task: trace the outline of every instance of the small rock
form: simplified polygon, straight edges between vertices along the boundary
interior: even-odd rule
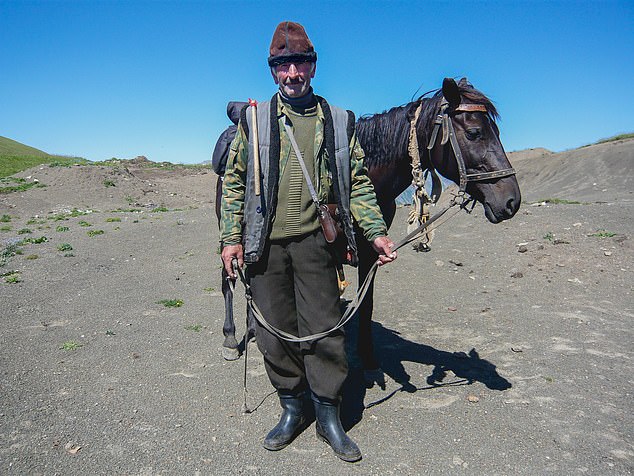
[[[68,453],[74,455],[78,453],[78,452],[81,448],[82,447],[71,442],[67,442],[69,443],[65,444],[64,448],[67,452]]]
[[[453,264],[454,264],[454,265],[459,267],[463,266],[463,263],[460,261],[454,260],[452,259],[448,261]]]
[[[604,255],[607,256],[611,256],[612,254],[612,252],[610,251],[604,251]]]
[[[476,403],[479,402],[480,398],[474,395],[468,395],[467,398],[468,401],[472,403]]]
[[[436,265],[434,266],[440,267],[444,266],[444,262],[439,260],[436,260],[434,264]]]
[[[528,251],[528,249],[526,245],[520,245],[518,248],[518,252],[520,253],[524,253]]]
[[[451,306],[447,308],[449,311],[454,312],[458,310],[456,309],[458,308],[454,307]]]
[[[511,274],[512,279],[513,278],[523,278],[523,273],[520,271],[516,271]]]

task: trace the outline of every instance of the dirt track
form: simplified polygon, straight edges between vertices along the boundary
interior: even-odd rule
[[[2,322],[0,337],[0,474],[577,474],[631,474],[634,463],[632,292],[632,246],[634,206],[631,183],[634,140],[543,158],[520,158],[516,161],[525,202],[515,219],[497,226],[487,223],[479,207],[471,216],[460,214],[438,230],[430,254],[403,249],[397,262],[380,271],[377,284],[375,338],[387,381],[386,389],[364,387],[354,354],[354,322],[348,330],[352,367],[345,398],[345,420],[365,457],[356,465],[341,463],[309,428],[290,447],[276,454],[265,451],[259,443],[278,417],[278,405],[271,395],[250,415],[241,414],[243,361],[225,362],[221,358],[223,303],[220,291],[216,226],[210,201],[215,179],[212,173],[192,175],[150,171],[73,168],[32,170],[20,175],[38,178],[49,187],[0,197],[0,214],[12,215],[11,231],[0,232],[3,245],[16,238],[47,236],[49,242],[23,246],[24,254],[11,257],[0,272],[19,271],[20,283],[0,283]],[[249,405],[257,405],[271,390],[255,345],[249,355]],[[47,212],[76,208],[97,211],[60,221],[46,220]],[[404,235],[405,208],[400,210],[391,235]],[[555,197],[584,203],[529,205]],[[182,307],[168,308],[156,302],[165,299],[182,299]],[[138,207],[144,212],[108,213],[110,209]],[[72,258],[56,248],[62,243],[72,244]],[[588,181],[587,164],[603,164]],[[102,185],[107,176],[116,182],[115,188]],[[242,321],[244,303],[240,299],[236,309]],[[16,234],[23,227],[33,228],[31,235]],[[160,204],[173,211],[149,212]],[[98,229],[105,233],[89,238],[87,231]],[[26,224],[36,214],[43,223]],[[567,176],[566,188],[557,180]]]

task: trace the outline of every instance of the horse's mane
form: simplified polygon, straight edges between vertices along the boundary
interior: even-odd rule
[[[366,155],[365,162],[367,167],[384,165],[392,162],[396,158],[406,156],[409,139],[410,122],[418,105],[422,103],[421,116],[419,120],[419,147],[424,148],[427,144],[438,107],[443,97],[442,90],[438,89],[427,92],[414,101],[377,114],[360,117],[356,125],[357,136]],[[476,104],[481,104],[485,106],[490,119],[494,122],[500,117],[492,101],[473,86],[464,78],[457,83],[463,101]],[[426,142],[421,144],[421,139]]]

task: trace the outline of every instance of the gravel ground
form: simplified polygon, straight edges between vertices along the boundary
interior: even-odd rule
[[[47,243],[22,245],[23,255],[8,256],[0,274],[16,271],[17,283],[0,282],[2,318],[0,344],[0,474],[522,474],[631,474],[634,465],[632,291],[632,238],[634,234],[631,160],[634,141],[587,151],[587,160],[556,157],[579,186],[564,190],[558,182],[542,175],[554,157],[517,158],[525,204],[512,221],[491,226],[479,206],[472,215],[459,214],[438,229],[429,254],[403,249],[397,262],[378,271],[375,301],[375,342],[385,375],[386,387],[365,387],[355,354],[355,321],[347,329],[351,370],[344,401],[344,420],[365,456],[358,464],[341,463],[314,435],[314,424],[283,452],[270,453],[260,446],[264,437],[280,413],[255,344],[249,347],[248,374],[250,415],[241,413],[244,358],[230,363],[221,358],[223,308],[216,225],[210,200],[215,179],[212,173],[155,171],[37,168],[20,175],[46,183],[48,187],[0,197],[0,213],[12,216],[0,235],[4,248],[18,238],[47,236]],[[609,192],[585,176],[584,161],[624,154],[625,166],[610,175],[612,165],[605,161]],[[406,209],[400,209],[391,233],[395,239],[405,234]],[[89,214],[53,221],[49,212],[63,213],[74,208],[94,210]],[[238,295],[236,306],[240,330],[244,330],[244,298]],[[579,204],[543,203],[551,197],[579,200]],[[169,308],[159,301],[182,299],[182,306]],[[103,186],[104,177],[115,177],[116,187]],[[143,212],[109,212],[138,206]],[[159,204],[170,210],[151,212]],[[67,242],[73,250],[58,251]],[[18,235],[27,226],[33,233]]]

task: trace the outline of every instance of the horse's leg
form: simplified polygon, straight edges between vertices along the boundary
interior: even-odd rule
[[[373,308],[373,301],[374,279],[370,284],[366,294],[358,309],[359,325],[357,351],[364,370],[374,370],[379,368],[379,364],[374,355],[371,327]],[[373,264],[377,260],[378,255],[367,241],[360,239],[358,245],[359,257],[358,278],[360,286],[364,282]]]
[[[372,334],[373,299],[374,285],[374,278],[368,288],[366,295],[359,308],[358,314],[359,318],[358,349],[358,354],[363,366],[365,373],[365,377],[369,384],[375,382],[385,389],[385,380],[379,364],[374,354],[374,348]],[[373,248],[371,244],[365,240],[359,240],[359,286],[363,283],[371,268],[378,258],[378,254]],[[381,206],[385,222],[388,227],[391,225],[396,211],[396,205],[394,201]]]
[[[222,350],[222,355],[225,360],[235,360],[239,358],[240,354],[238,348],[238,344],[235,337],[235,325],[233,311],[233,292],[230,286],[227,274],[223,266],[222,271],[222,283],[221,287],[225,304],[225,318],[223,326],[223,330],[224,340]],[[218,177],[216,185],[215,208],[216,216],[219,223],[220,221],[222,190],[222,177]]]
[[[235,335],[235,324],[233,312],[233,293],[226,272],[223,267],[222,274],[222,289],[225,305],[225,318],[223,326],[223,331],[224,339],[222,351],[222,355],[224,359],[229,361],[238,359],[240,355]]]

